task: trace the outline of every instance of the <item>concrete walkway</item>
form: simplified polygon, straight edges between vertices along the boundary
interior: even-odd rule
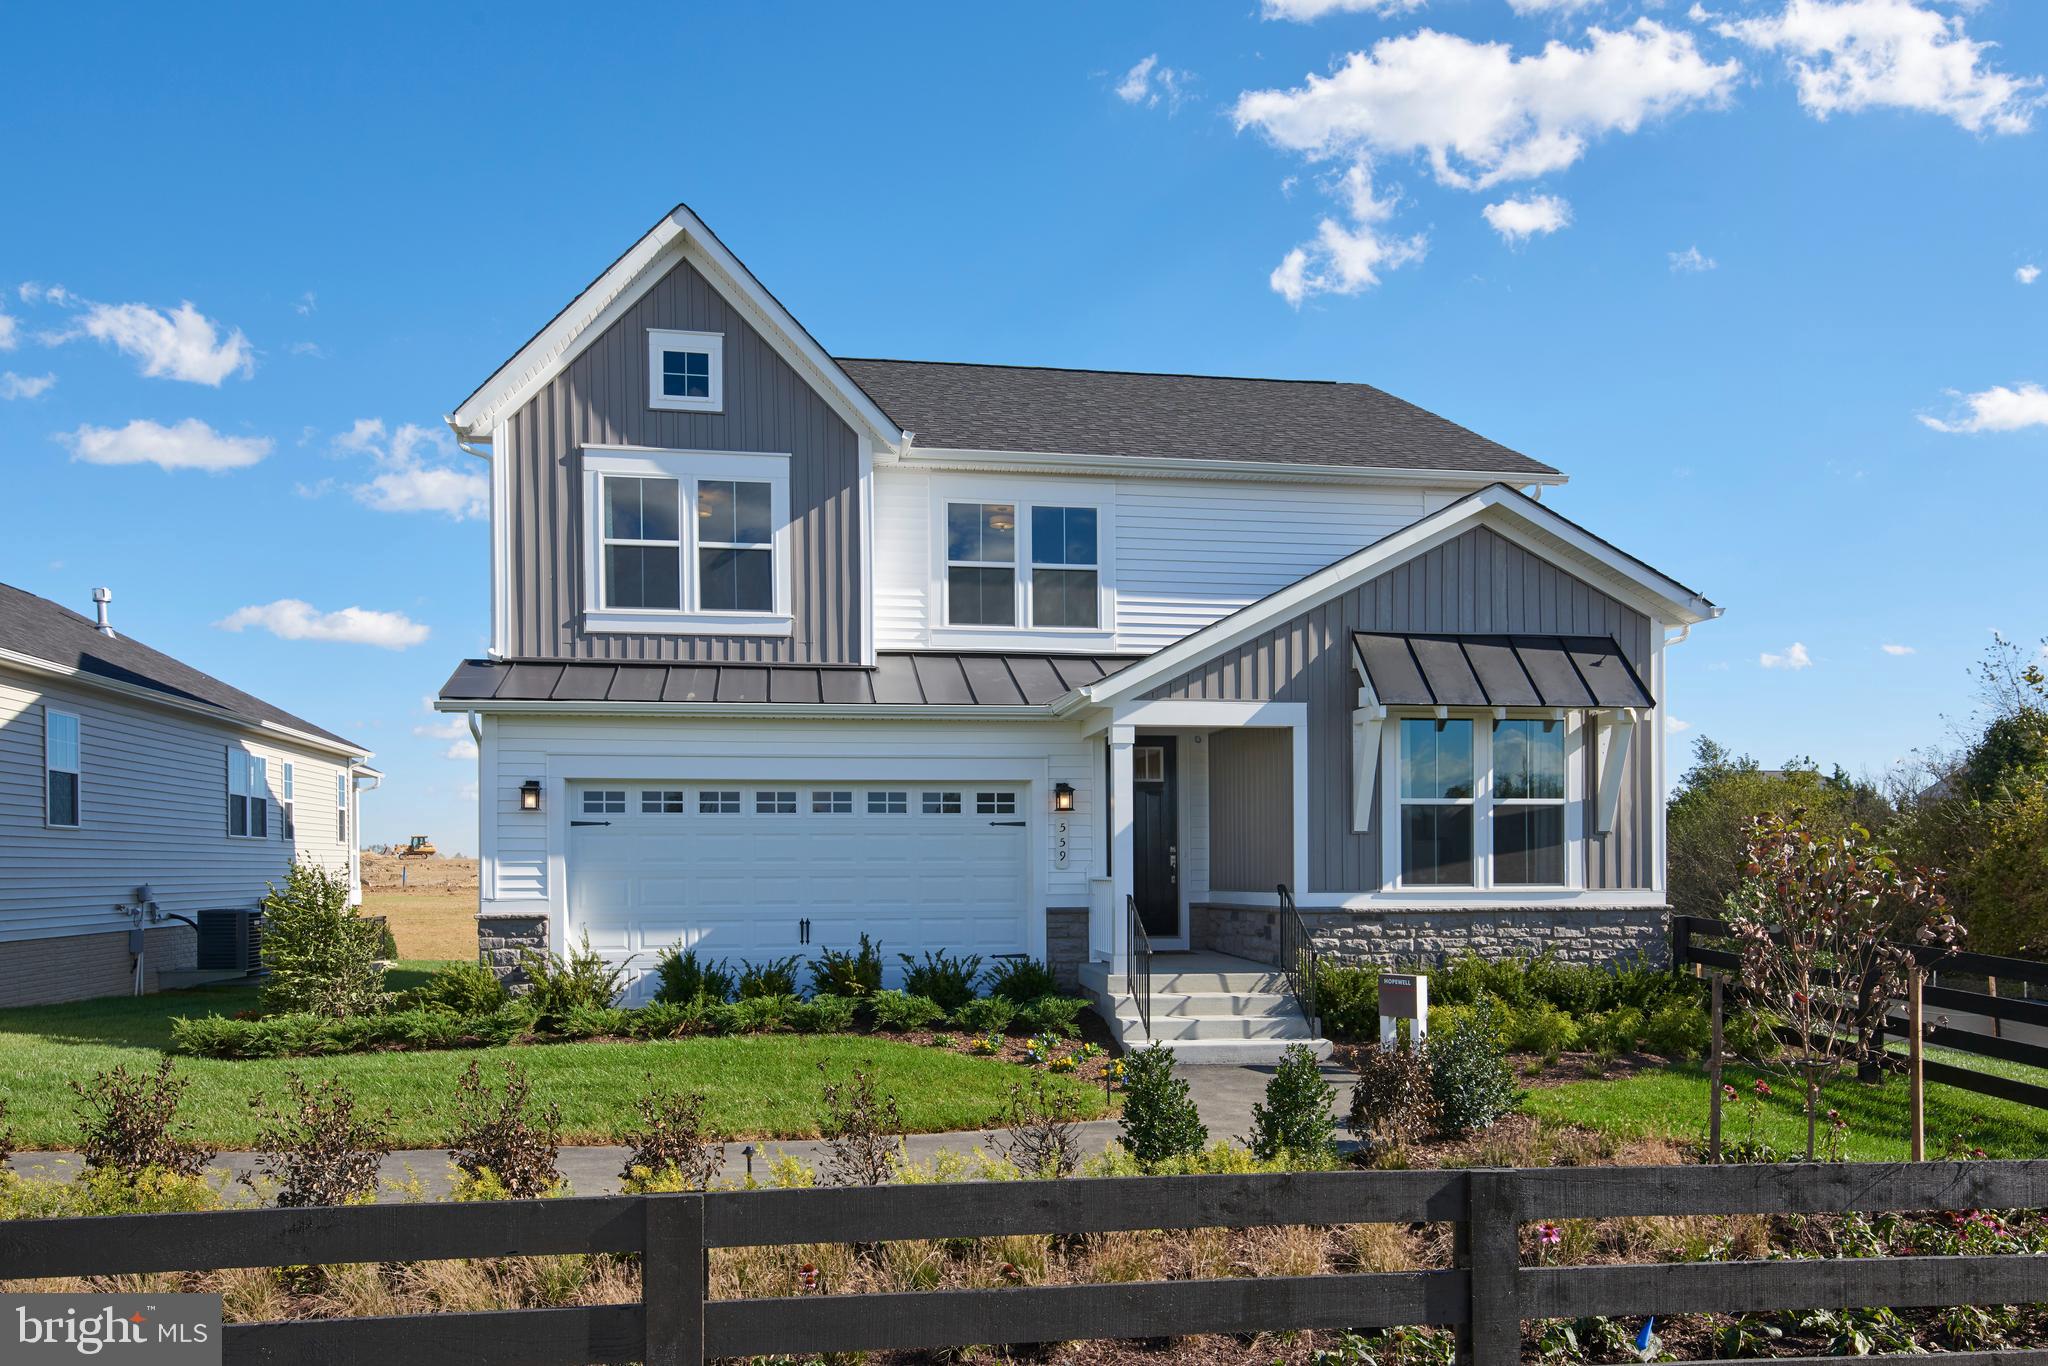
[[[1199,1066],[1176,1069],[1185,1078],[1212,1140],[1243,1140],[1252,1128],[1252,1106],[1262,1099],[1272,1067]],[[575,1194],[586,1195],[616,1193],[627,1150],[617,1146],[563,1147],[557,1163]],[[416,1180],[429,1197],[445,1196],[454,1170],[445,1149],[394,1151],[381,1164],[386,1186],[406,1185]],[[764,1177],[774,1159],[785,1154],[821,1170],[829,1157],[824,1143],[814,1140],[760,1140],[751,1145],[733,1142],[724,1146],[725,1176],[736,1179],[748,1170],[747,1147],[753,1146],[752,1170]],[[941,1150],[962,1154],[990,1143],[990,1129],[910,1136],[905,1144],[912,1161],[926,1161]],[[25,1176],[68,1179],[83,1167],[77,1154],[56,1152],[17,1153],[8,1165]],[[1119,1132],[1118,1121],[1111,1119],[1080,1124],[1080,1139],[1085,1155],[1098,1155]],[[254,1153],[222,1153],[208,1164],[238,1182],[255,1171]],[[1326,1063],[1323,1074],[1337,1087],[1336,1112],[1340,1118],[1348,1107],[1350,1072]],[[379,1199],[407,1199],[406,1191],[385,1189]]]

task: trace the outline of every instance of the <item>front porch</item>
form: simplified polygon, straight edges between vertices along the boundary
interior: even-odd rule
[[[1141,957],[1135,974],[1115,971],[1109,962],[1089,962],[1081,970],[1081,985],[1127,1050],[1156,1042],[1172,1049],[1180,1064],[1270,1065],[1291,1044],[1306,1043],[1321,1057],[1329,1056],[1329,1041],[1319,1038],[1298,1007],[1283,971],[1272,965],[1217,952],[1168,950]]]

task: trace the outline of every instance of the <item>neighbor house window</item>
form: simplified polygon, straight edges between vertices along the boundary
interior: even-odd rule
[[[1492,745],[1492,883],[1497,886],[1556,886],[1566,882],[1565,855],[1566,774],[1564,722],[1556,720],[1507,719],[1494,722]]]
[[[948,507],[947,622],[952,625],[1011,626],[1016,625],[1016,505],[1004,503],[953,503]]]
[[[345,847],[349,847],[349,781],[346,773],[337,773],[335,784],[336,821],[337,841]]]
[[[1402,883],[1411,886],[1473,886],[1473,840],[1475,820],[1474,723],[1471,719],[1404,719],[1400,724],[1400,827]]]
[[[46,707],[45,712],[46,823],[52,826],[75,827],[80,826],[81,772],[81,731],[79,718],[73,714],[52,710]]]
[[[295,769],[293,761],[283,761],[282,766],[281,793],[281,834],[284,839],[295,839],[294,803],[295,799]]]
[[[651,329],[648,334],[650,387],[649,406],[657,409],[716,412],[722,409],[722,334]]]
[[[227,752],[228,805],[228,834],[235,837],[261,838],[267,836],[268,795],[266,766],[263,758],[231,747]]]
[[[1034,506],[1031,510],[1031,571],[1030,576],[1031,624],[1035,627],[1097,628],[1099,621],[1099,583],[1096,509],[1087,507]]]
[[[791,589],[788,559],[789,493],[788,457],[779,455],[648,452],[632,454],[591,451],[584,456],[591,521],[587,554],[586,627],[597,630],[787,634]]]
[[[603,605],[610,608],[677,611],[682,608],[681,556],[682,544],[679,516],[680,481],[674,479],[609,476],[603,479],[602,531]]]

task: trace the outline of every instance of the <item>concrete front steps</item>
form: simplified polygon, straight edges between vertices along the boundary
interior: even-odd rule
[[[1082,985],[1127,1051],[1156,1042],[1173,1050],[1177,1062],[1188,1065],[1271,1065],[1291,1044],[1307,1043],[1319,1059],[1330,1056],[1330,1041],[1316,1037],[1287,988],[1284,975],[1269,966],[1220,954],[1161,952],[1152,958],[1149,1038],[1124,974],[1109,972],[1106,963],[1088,963],[1081,968]]]

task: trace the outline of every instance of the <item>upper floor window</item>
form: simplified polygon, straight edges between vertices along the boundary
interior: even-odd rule
[[[295,764],[285,760],[282,764],[280,812],[281,816],[282,836],[287,839],[295,839]]]
[[[590,451],[584,456],[591,518],[585,624],[591,630],[765,634],[787,634],[791,588],[788,558],[789,480],[787,456],[723,453]]]
[[[337,773],[335,782],[336,826],[337,841],[345,847],[349,845],[349,779],[345,773]]]
[[[1559,888],[1567,885],[1567,731],[1561,719],[1403,718],[1397,736],[1399,882],[1403,887]]]
[[[1026,627],[1041,630],[1098,630],[1102,619],[1100,512],[1092,506],[951,501],[946,504],[945,624],[957,627]]]
[[[267,836],[268,794],[266,763],[261,757],[233,747],[227,751],[228,814],[228,835],[236,837],[262,838]]]
[[[681,606],[681,564],[682,542],[679,514],[680,481],[674,479],[609,476],[603,479],[602,525],[604,542],[602,603],[605,607],[679,610]]]
[[[77,715],[45,708],[46,823],[52,826],[75,827],[81,825],[80,796],[82,767],[80,722]]]
[[[722,411],[722,370],[723,334],[652,329],[648,330],[649,354],[650,408],[673,410],[715,412]]]
[[[1093,507],[1033,506],[1032,512],[1030,599],[1032,626],[1095,629],[1099,623],[1097,512]]]
[[[1017,510],[1015,504],[977,503],[953,503],[948,505],[947,619],[950,625],[1016,625],[1016,540]]]

